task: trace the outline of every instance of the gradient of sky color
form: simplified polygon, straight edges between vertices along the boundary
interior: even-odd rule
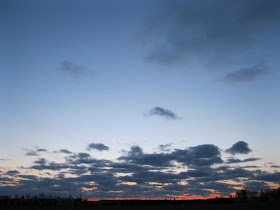
[[[265,173],[278,174],[280,166],[279,157],[280,140],[279,127],[280,123],[279,68],[280,2],[275,0],[267,1],[262,0],[230,1],[211,0],[207,1],[110,1],[67,1],[3,0],[0,4],[0,72],[0,95],[1,99],[0,120],[0,134],[1,146],[0,150],[1,194],[12,193],[19,188],[7,188],[7,180],[11,181],[20,179],[20,175],[32,175],[45,178],[44,170],[30,167],[40,158],[61,163],[77,158],[79,153],[89,153],[93,158],[118,162],[126,161],[131,166],[156,166],[146,160],[157,154],[169,154],[167,161],[177,161],[178,171],[173,168],[173,174],[192,169],[193,165],[178,159],[178,149],[192,150],[200,145],[214,145],[218,147],[224,163],[212,162],[207,167],[232,166],[227,160],[234,156],[240,160],[255,158],[236,165],[238,169],[245,163],[251,166],[258,166]],[[248,144],[251,152],[232,154],[225,151],[239,141]],[[129,193],[110,194],[100,187],[101,196],[89,191],[87,197],[126,197]],[[134,195],[140,197],[157,197],[166,196],[165,192],[153,194],[151,189],[150,193]],[[88,145],[95,143],[110,149],[92,148],[87,151]],[[48,176],[57,181],[60,171],[56,169]],[[143,162],[134,160],[133,152],[143,157]],[[68,159],[63,156],[64,152],[56,152],[62,149],[70,150]],[[162,168],[148,168],[145,172],[150,173],[154,170],[167,172]],[[88,164],[88,170],[84,169],[84,174],[95,174]],[[235,190],[235,188],[228,189],[216,194],[225,194]],[[137,153],[135,149],[137,145],[143,149],[144,153]],[[206,192],[198,191],[196,195],[210,196]],[[147,182],[139,182],[137,186],[147,187]],[[38,183],[39,190],[25,193],[33,194],[43,190]],[[94,166],[98,172],[103,171],[102,166]],[[71,175],[71,170],[60,174]],[[270,185],[277,186],[279,179]],[[49,152],[36,151],[41,148]],[[15,170],[20,173],[6,173]],[[40,164],[48,164],[41,159]],[[25,155],[30,152],[36,152],[31,155]],[[261,178],[255,180],[268,181]],[[66,193],[61,190],[57,194]],[[179,191],[171,191],[177,195]],[[158,146],[171,144],[167,147]]]

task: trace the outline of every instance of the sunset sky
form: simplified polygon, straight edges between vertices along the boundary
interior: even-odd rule
[[[245,188],[256,190],[279,187],[280,181],[280,93],[280,39],[280,0],[113,0],[24,0],[0,0],[0,195],[38,195],[42,193],[54,195],[79,197],[81,185],[84,197],[96,199],[113,198],[186,198],[196,196],[206,197],[220,195],[227,196],[239,189]]]

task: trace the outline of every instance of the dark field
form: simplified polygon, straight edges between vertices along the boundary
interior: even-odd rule
[[[89,206],[73,206],[69,207],[49,206],[50,207],[42,206],[0,206],[0,209],[17,210],[52,210],[50,209],[59,210],[68,210],[66,209],[75,210],[89,209],[104,210],[145,210],[166,210],[170,209],[179,210],[183,210],[210,209],[224,210],[239,209],[279,209],[280,204],[280,200],[275,200],[266,202],[247,203],[243,203],[235,204],[231,203],[223,204],[182,204],[160,205],[162,204],[156,205],[147,205],[143,204],[139,205],[119,204],[109,204]]]

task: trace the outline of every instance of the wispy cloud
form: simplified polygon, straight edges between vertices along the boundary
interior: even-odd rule
[[[167,119],[176,120],[180,118],[172,111],[168,109],[160,107],[155,107],[151,109],[148,113],[149,116],[153,116],[154,115]]]
[[[220,80],[226,83],[234,84],[239,83],[250,82],[256,79],[269,73],[268,69],[267,68],[264,64],[260,64],[252,66],[251,67],[238,70],[234,72],[228,74]]]
[[[226,0],[199,1],[193,0],[184,1],[176,0],[159,1],[154,13],[147,21],[146,26],[139,37],[147,51],[145,58],[150,63],[155,63],[168,68],[173,67],[178,64],[184,64],[186,69],[191,68],[192,61],[198,59],[203,68],[213,68],[222,70],[228,73],[232,69],[240,69],[240,65],[246,66],[258,63],[265,59],[269,63],[271,58],[263,52],[264,46],[269,46],[274,47],[272,44],[278,41],[276,37],[280,36],[279,30],[273,32],[279,36],[271,36],[271,40],[265,38],[276,26],[280,24],[280,2],[277,0],[268,1],[264,0],[248,1],[238,0],[234,1]],[[227,74],[224,79],[229,82],[249,82],[264,75],[265,69],[254,66],[252,67]]]
[[[242,160],[235,158],[230,158],[225,162],[229,164],[238,163],[250,162],[260,160],[260,158],[249,158]]]
[[[39,154],[38,154],[34,151],[30,151],[26,153],[26,156],[39,156]]]
[[[91,70],[90,70],[86,67],[82,65],[80,65],[70,61],[65,60],[60,62],[57,68],[57,70],[65,73],[70,76],[74,78],[87,77],[92,77],[95,73],[95,71]]]
[[[36,149],[30,150],[25,148],[21,148],[26,151],[26,156],[39,156],[39,153],[46,152],[48,152],[47,149],[36,147],[34,148]]]

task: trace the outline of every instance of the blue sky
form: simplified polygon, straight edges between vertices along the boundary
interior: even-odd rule
[[[200,145],[216,145],[221,153],[213,155],[223,160],[207,164],[212,170],[222,166],[233,167],[225,169],[225,175],[230,170],[241,170],[244,164],[257,167],[263,171],[257,176],[253,169],[242,169],[244,173],[251,173],[266,186],[264,177],[269,172],[271,177],[279,172],[279,144],[280,105],[279,62],[280,6],[278,1],[188,1],[21,1],[13,0],[0,2],[1,24],[0,33],[1,103],[0,134],[1,194],[20,192],[32,194],[45,190],[43,180],[50,177],[54,181],[63,181],[61,173],[66,178],[75,174],[71,158],[81,162],[74,165],[84,167],[84,173],[80,172],[79,177],[91,175],[93,180],[102,173],[112,173],[114,177],[118,177],[114,163],[127,163],[131,169],[131,179],[135,180],[137,173],[132,167],[144,167],[147,175],[157,169],[163,173],[170,167],[169,175],[194,170],[206,170],[202,168],[199,169],[186,160],[178,159],[179,149],[184,150],[187,155],[195,149],[200,150]],[[150,193],[134,195],[136,197],[164,197],[171,192],[156,192],[149,184],[153,180],[137,181],[138,189],[148,187]],[[129,193],[111,194],[99,183],[93,186],[99,188],[102,196],[89,191],[87,197],[126,197]],[[32,187],[29,192],[23,192],[22,175],[36,176],[37,191]],[[81,161],[80,153],[87,153],[92,158],[100,160],[112,170],[108,172],[103,167]],[[225,151],[237,142],[244,142],[243,147],[250,148],[250,152],[232,154]],[[177,164],[157,168],[152,162],[160,156]],[[31,167],[37,164],[46,166],[52,163],[64,163],[72,166],[54,170],[47,167]],[[200,191],[172,191],[175,195],[193,193],[198,195],[209,196],[201,187]],[[247,183],[242,183],[237,188],[226,186],[216,194],[227,194]],[[91,143],[107,146],[109,150],[87,149]],[[233,166],[228,160],[234,156],[240,161]],[[161,179],[157,181],[163,187],[165,174],[161,174]],[[122,183],[125,178],[116,180],[125,190],[127,186]],[[140,147],[145,152],[139,153],[133,149]],[[133,152],[141,156],[135,162]],[[65,148],[72,153],[57,152]],[[62,188],[54,193],[61,194],[65,193]],[[14,187],[7,187],[8,182],[15,183]],[[270,184],[275,186],[279,183],[279,179]],[[216,180],[213,186],[219,186],[220,181]],[[177,176],[175,185],[180,189]],[[256,158],[248,161],[240,162],[249,158]],[[89,168],[96,167],[97,173]],[[72,182],[86,182],[87,179]],[[15,170],[19,173],[7,173]],[[208,147],[209,151],[216,148]]]

